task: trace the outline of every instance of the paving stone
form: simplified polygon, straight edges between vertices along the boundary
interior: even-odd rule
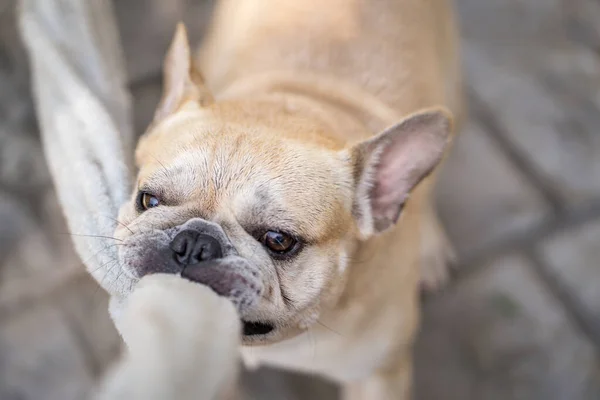
[[[191,44],[196,45],[205,29],[211,15],[212,1],[206,1],[174,0],[170,1],[156,0],[141,1],[135,0],[115,0],[114,4],[124,49],[127,66],[127,70],[130,82],[136,82],[150,77],[154,78],[159,75],[162,68],[163,59],[174,33],[175,27],[179,21],[183,21],[187,26]]]
[[[40,195],[40,207],[38,213],[39,230],[43,231],[53,250],[53,252],[63,259],[77,260],[78,256],[76,255],[66,222],[64,213],[59,203],[55,190],[52,186],[48,191]]]
[[[595,349],[582,333],[575,329],[572,322],[559,303],[538,280],[527,260],[517,255],[509,255],[493,261],[449,291],[427,304],[421,333],[416,351],[417,399],[472,400],[588,400],[600,398],[600,366]]]
[[[12,124],[7,126],[4,121],[0,123],[0,185],[8,189],[31,196],[31,200],[35,202],[41,190],[42,194],[50,185],[50,178],[48,171],[39,141],[27,135],[23,130],[23,125],[19,123]],[[0,91],[0,103],[4,97]]]
[[[9,400],[80,400],[85,398],[93,383],[79,348],[75,345],[76,341],[61,314],[54,309],[43,306],[5,322],[0,328],[0,399]]]
[[[600,333],[600,222],[595,221],[573,230],[563,232],[544,241],[540,246],[540,252],[544,265],[550,272],[568,292],[575,302],[575,306],[580,308],[581,312],[586,315],[589,322],[595,329],[596,333]]]
[[[20,85],[28,86],[29,78],[28,68],[23,68],[27,63],[27,56],[24,48],[22,44],[18,30],[18,20],[16,17],[17,0],[0,0],[0,70],[10,73],[11,82]]]
[[[595,0],[538,0],[516,1],[491,0],[483,2],[476,0],[458,0],[457,3],[462,22],[461,28],[467,43],[479,45],[498,63],[503,67],[509,65],[533,74],[531,78],[536,81],[547,73],[553,73],[575,91],[592,99],[600,100],[598,89],[599,60],[598,53],[598,45],[600,38],[600,28],[597,22],[600,17],[600,4]],[[569,107],[569,102],[563,105]],[[600,107],[600,102],[595,103]]]
[[[573,40],[586,46],[591,50],[597,50],[600,42],[600,27],[597,22],[600,18],[600,3],[595,0],[563,0],[562,3],[564,11],[566,15],[566,24],[569,35]],[[598,98],[600,99],[600,94]]]
[[[7,187],[12,190],[29,191],[49,183],[49,176],[40,144],[33,105],[30,95],[27,60],[23,47],[19,38],[14,10],[17,1],[9,1],[0,15],[0,186]]]
[[[149,76],[155,76],[160,70],[161,64],[175,26],[183,12],[181,0],[167,1],[153,0],[149,1],[125,0],[113,1],[126,61],[129,80],[134,82]]]
[[[185,11],[182,20],[186,25],[188,29],[191,43],[195,45],[199,45],[204,34],[208,28],[211,20],[213,11],[217,0],[183,0],[184,8]]]
[[[11,245],[3,255],[2,262],[0,266],[0,315],[12,314],[24,308],[28,308],[43,300],[48,295],[59,288],[75,276],[81,275],[84,270],[80,260],[76,256],[72,249],[69,236],[61,235],[61,245],[56,245],[57,241],[49,240],[50,233],[43,231],[38,222],[31,220],[21,220],[20,225],[22,231],[19,236],[13,236]]]
[[[471,120],[460,134],[451,154],[442,170],[437,190],[437,202],[440,215],[459,254],[465,256],[540,222],[548,210],[540,196],[526,181],[475,120]]]
[[[538,74],[501,65],[477,46],[465,45],[468,73],[472,86],[487,105],[491,107],[504,131],[517,148],[530,159],[537,171],[544,176],[546,185],[551,187],[562,197],[563,201],[573,204],[579,204],[600,194],[600,182],[586,178],[600,174],[600,137],[591,126],[600,123],[600,117],[590,114],[589,120],[572,118],[582,112],[572,113],[548,87],[540,83]]]
[[[14,0],[0,0],[0,16],[1,16],[17,1]]]
[[[485,44],[493,52],[498,52],[498,58],[508,62],[526,63],[535,62],[532,56],[547,49],[534,49],[531,43],[540,42],[540,36],[545,35],[547,40],[538,44],[553,46],[552,40],[559,40],[564,33],[562,22],[563,13],[562,0],[536,0],[518,1],[488,0],[484,2],[477,0],[455,0],[462,34],[469,41]],[[515,54],[521,55],[519,59],[514,58]]]
[[[121,349],[121,340],[108,313],[108,296],[88,274],[82,275],[75,280],[56,297],[57,304],[68,319],[73,330],[77,333],[79,341],[87,351],[86,357],[92,373],[97,377],[116,359]]]
[[[138,136],[144,133],[146,129],[152,121],[154,113],[160,99],[162,92],[162,84],[160,79],[156,79],[133,87],[132,90],[134,109],[134,127],[135,131]]]
[[[338,398],[338,391],[335,385],[318,378],[303,375],[280,371],[268,368],[262,368],[257,371],[249,373],[247,372],[242,375],[242,386],[244,391],[243,398],[246,400],[309,400],[315,399],[324,400],[333,400]]]
[[[26,225],[33,225],[27,209],[20,204],[18,204],[15,198],[0,191],[0,221],[3,221],[0,224],[0,262],[2,262],[14,244],[22,235],[26,229]]]
[[[52,262],[54,258],[51,250],[43,233],[37,232],[35,224],[26,225],[27,232],[23,234],[21,238],[13,244],[5,256],[4,262],[0,274],[0,291],[6,292],[11,285],[14,285],[17,279],[28,280],[38,273],[49,272],[48,268],[52,268]]]
[[[69,235],[59,232],[41,232],[39,224],[34,224],[27,227],[27,233],[13,246],[6,263],[18,265],[24,276],[32,277],[38,274],[44,275],[52,271],[63,269],[69,269],[75,264],[79,265],[81,262],[77,257],[62,257],[63,253],[55,251],[56,250],[48,238],[53,235],[58,235],[62,236],[62,242],[67,246],[70,239]],[[70,255],[75,255],[71,251]]]
[[[564,37],[568,39],[569,45],[559,47],[561,51],[543,52],[537,62],[550,73],[552,79],[559,80],[562,86],[561,91],[570,93],[569,97],[564,99],[563,104],[570,106],[569,110],[576,113],[580,110],[585,110],[590,107],[584,103],[590,102],[594,110],[585,112],[588,114],[597,114],[600,107],[600,93],[598,81],[600,73],[600,26],[598,22],[600,18],[600,2],[593,0],[561,0],[563,14],[561,19],[564,26]],[[590,116],[585,119],[590,121]]]
[[[576,205],[586,202],[600,195],[600,181],[586,178],[600,174],[600,137],[597,133],[600,122],[600,58],[595,50],[586,47],[570,39],[561,5],[558,0],[532,0],[525,2],[508,2],[500,0],[482,2],[463,0],[460,7],[464,22],[463,29],[465,40],[463,48],[468,83],[477,96],[492,110],[501,126],[518,151],[528,157],[533,167],[543,178],[546,185],[556,192],[565,203]]]

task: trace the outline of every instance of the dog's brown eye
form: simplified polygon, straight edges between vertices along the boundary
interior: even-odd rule
[[[270,250],[275,253],[282,254],[286,253],[292,250],[296,244],[296,240],[292,236],[285,233],[273,231],[267,231],[262,238],[262,243]]]
[[[156,207],[161,204],[158,198],[152,194],[143,192],[144,193],[141,193],[140,201],[139,202],[142,209],[145,210]]]

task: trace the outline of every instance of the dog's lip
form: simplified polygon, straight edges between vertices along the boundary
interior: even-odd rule
[[[263,336],[268,334],[274,331],[275,327],[273,323],[262,321],[250,321],[242,319],[243,327],[243,336],[253,336],[251,337],[259,336]]]
[[[242,332],[244,337],[258,337],[267,335],[271,333],[275,330],[275,326],[273,323],[266,321],[253,321],[242,319],[241,318],[242,326]],[[206,266],[196,270],[194,268],[186,273],[187,267],[181,273],[182,277],[196,283],[208,286],[218,294],[227,297],[227,291],[219,290],[219,286],[212,285],[204,280],[200,279],[192,273],[195,271],[197,273],[202,271]],[[236,275],[245,282],[247,281],[242,275],[234,271],[229,271],[232,276]]]

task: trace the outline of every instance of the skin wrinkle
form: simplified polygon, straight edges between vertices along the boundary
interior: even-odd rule
[[[281,280],[280,271],[274,261],[271,261],[272,266],[276,274],[277,278],[277,282],[281,298],[283,299],[283,303],[284,303],[286,307],[291,307],[291,305],[289,299],[290,298],[285,295],[285,290]]]

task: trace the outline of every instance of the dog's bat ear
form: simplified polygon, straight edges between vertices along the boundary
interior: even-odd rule
[[[365,238],[384,231],[396,223],[403,207],[414,187],[431,172],[441,160],[452,130],[452,118],[450,112],[442,108],[437,108],[419,112],[390,127],[374,137],[351,148],[351,154],[356,182],[356,192],[353,210],[361,236]]]
[[[186,29],[183,23],[179,23],[165,59],[163,67],[163,94],[155,113],[154,121],[157,122],[174,113],[183,106],[190,103],[201,106],[205,106],[213,102],[213,97],[206,87],[201,73],[195,66],[191,53]]]

